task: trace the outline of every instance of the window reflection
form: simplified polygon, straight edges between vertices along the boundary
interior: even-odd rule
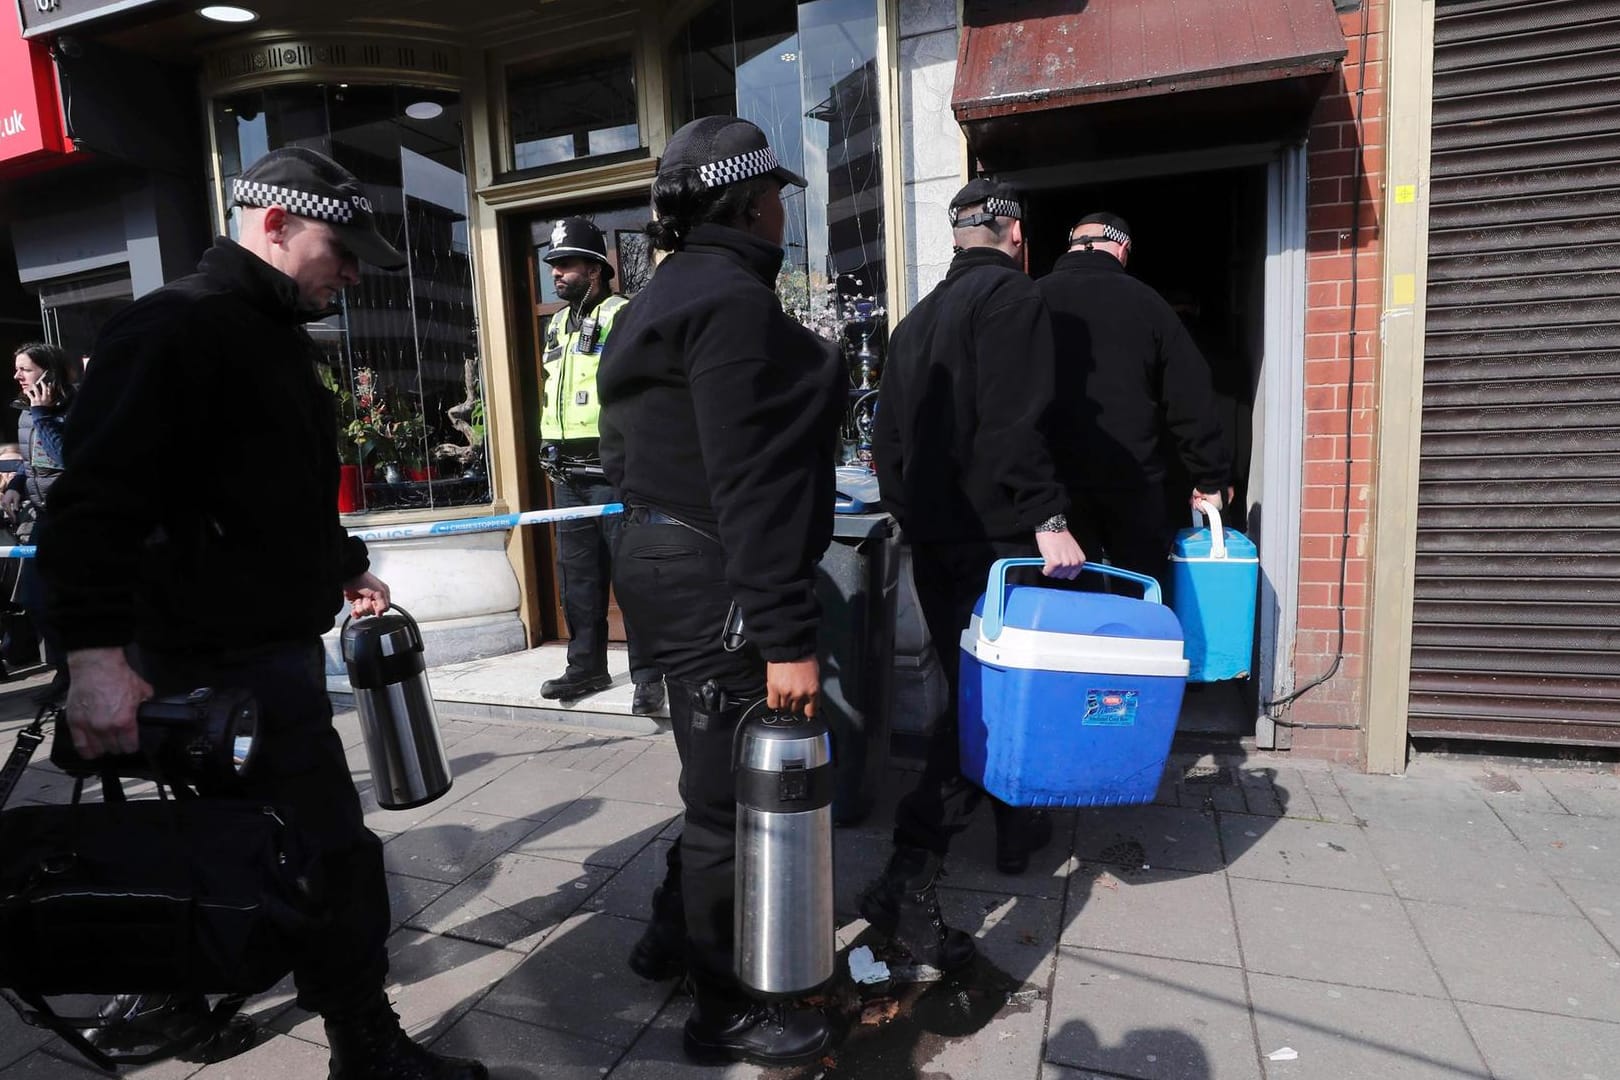
[[[519,171],[589,157],[640,149],[641,141],[632,57],[624,53],[562,68],[517,67],[508,71],[507,101],[513,165]]]
[[[704,115],[736,114],[761,126],[783,163],[808,178],[808,189],[784,191],[786,260],[778,288],[785,309],[813,330],[842,344],[851,370],[852,414],[846,437],[846,458],[861,458],[870,452],[860,416],[870,417],[869,393],[877,385],[887,328],[883,306],[887,288],[881,148],[881,114],[877,63],[877,0],[716,0],[688,23],[676,37],[671,60],[677,125]],[[865,398],[864,412],[852,407]]]
[[[407,268],[391,272],[363,265],[361,281],[343,294],[342,311],[307,328],[330,362],[330,383],[339,400],[339,431],[334,433],[345,462],[361,469],[366,510],[470,505],[490,502],[480,356],[470,251],[468,194],[458,96],[408,87],[305,86],[234,95],[214,102],[214,117],[226,196],[236,175],[269,149],[300,144],[328,154],[353,172],[368,189],[382,233],[408,256]]]
[[[127,267],[121,266],[117,270],[97,272],[74,278],[43,283],[38,291],[46,340],[63,348],[70,356],[88,357],[102,328],[111,317],[133,300],[132,281]]]

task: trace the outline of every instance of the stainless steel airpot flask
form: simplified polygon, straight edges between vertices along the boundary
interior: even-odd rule
[[[425,658],[419,626],[410,614],[397,606],[381,615],[345,620],[341,635],[342,653],[354,694],[379,805],[388,810],[405,810],[433,801],[451,789],[453,778],[439,733],[433,699],[425,673]]]
[[[832,802],[835,787],[831,735],[822,720],[764,712],[744,718],[735,737],[736,812],[735,971],[743,985],[766,997],[793,997],[817,988],[833,977],[836,953],[833,907]]]

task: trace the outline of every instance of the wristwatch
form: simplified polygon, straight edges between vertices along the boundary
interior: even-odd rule
[[[1060,513],[1048,518],[1036,527],[1036,532],[1048,532],[1053,533],[1066,531],[1068,527],[1066,516]]]

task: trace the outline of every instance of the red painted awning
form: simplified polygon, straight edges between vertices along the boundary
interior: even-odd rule
[[[1095,106],[1126,111],[1136,121],[1197,100],[1194,108],[1263,111],[1272,100],[1295,110],[1302,97],[1312,100],[1347,50],[1333,0],[967,0],[953,96],[953,110],[974,143],[976,134],[994,136],[1012,120],[1019,129],[1050,129],[1049,118],[1032,115]]]
[[[54,64],[44,43],[23,40],[17,25],[0,12],[0,177],[11,178],[63,159],[74,151],[64,129]]]
[[[1320,74],[1331,70],[1347,51],[1332,0],[1055,0],[1046,2],[992,0],[970,4],[960,48],[953,107],[960,122],[1010,113]]]

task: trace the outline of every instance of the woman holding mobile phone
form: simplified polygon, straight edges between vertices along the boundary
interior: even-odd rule
[[[47,511],[49,489],[63,470],[61,428],[79,373],[77,363],[57,346],[33,342],[17,349],[13,357],[14,378],[22,393],[13,406],[19,409],[18,438],[23,457],[22,469],[12,474],[0,499],[0,512],[14,529],[20,525],[35,526]],[[69,686],[65,659],[43,614],[43,588],[31,561],[24,562],[19,585],[20,598],[44,643],[46,662],[56,670],[52,683],[40,694],[40,700],[60,701]]]

